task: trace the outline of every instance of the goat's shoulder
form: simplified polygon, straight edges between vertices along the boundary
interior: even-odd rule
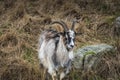
[[[48,30],[44,30],[41,34],[41,37],[44,36],[44,39],[47,40],[54,39],[60,37],[59,32],[55,30],[47,29]]]

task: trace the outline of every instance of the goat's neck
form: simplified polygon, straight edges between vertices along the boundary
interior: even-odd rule
[[[69,57],[70,59],[73,58],[73,50],[68,50],[64,40],[64,37],[62,36],[60,36],[59,41],[57,48],[58,51],[56,52],[59,52],[63,54],[63,55],[68,54],[69,54]]]
[[[68,61],[73,59],[73,51],[68,51],[65,44],[64,43],[63,36],[60,36],[58,44],[56,53],[57,59],[61,64],[61,65],[65,65]]]
[[[58,44],[58,50],[59,50],[65,53],[68,53],[68,51],[65,44],[63,36],[60,36]]]

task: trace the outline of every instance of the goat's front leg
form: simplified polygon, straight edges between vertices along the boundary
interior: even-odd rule
[[[53,80],[58,80],[57,77],[57,76],[56,72],[54,68],[54,64],[52,60],[50,59],[48,59],[48,73],[51,75]]]
[[[64,78],[66,74],[64,72],[64,71],[60,73],[60,80],[62,80]]]
[[[60,80],[61,80],[70,72],[71,66],[71,60],[69,60],[68,64],[66,66],[65,70],[60,73]]]
[[[49,67],[48,72],[52,77],[52,80],[58,80],[57,77],[57,75],[54,69],[50,68]]]
[[[56,75],[52,75],[52,79],[54,80],[58,80]]]

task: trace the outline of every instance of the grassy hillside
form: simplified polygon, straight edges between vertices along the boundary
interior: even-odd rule
[[[39,61],[37,55],[37,50],[39,34],[45,29],[49,27],[50,22],[54,20],[61,20],[66,21],[67,25],[71,25],[71,21],[75,18],[79,19],[79,23],[77,24],[76,25],[76,32],[80,32],[83,34],[76,37],[76,45],[75,49],[79,48],[82,46],[92,44],[103,43],[107,43],[113,45],[117,50],[113,55],[109,55],[105,57],[105,63],[103,65],[107,65],[112,66],[108,71],[108,66],[102,67],[105,69],[101,70],[101,73],[99,73],[101,74],[88,71],[89,72],[84,72],[81,70],[77,70],[73,69],[71,73],[67,76],[65,80],[113,80],[117,80],[120,75],[120,42],[119,37],[113,37],[115,36],[114,27],[114,22],[116,18],[116,17],[120,16],[120,1],[118,0],[66,0],[14,0],[0,0],[0,80],[42,80],[42,70],[39,66]],[[58,28],[56,29],[59,31],[62,29]],[[106,74],[111,73],[111,76]],[[106,61],[107,61],[109,62],[107,64]]]

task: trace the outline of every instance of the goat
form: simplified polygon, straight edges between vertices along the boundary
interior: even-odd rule
[[[40,60],[40,65],[41,63],[46,70],[47,68],[47,72],[51,75],[53,80],[57,80],[58,79],[57,77],[57,73],[56,73],[57,71],[59,75],[60,73],[60,80],[62,80],[65,76],[65,75],[69,73],[69,71],[71,68],[71,61],[72,61],[74,57],[73,53],[73,49],[75,44],[75,33],[74,29],[75,23],[76,22],[78,21],[73,21],[71,29],[69,29],[67,25],[62,21],[53,21],[52,24],[57,24],[61,25],[61,26],[64,30],[63,32],[59,32],[54,30],[46,30],[41,33],[39,40],[39,45],[38,56]],[[59,70],[63,69],[62,70],[62,71]]]

